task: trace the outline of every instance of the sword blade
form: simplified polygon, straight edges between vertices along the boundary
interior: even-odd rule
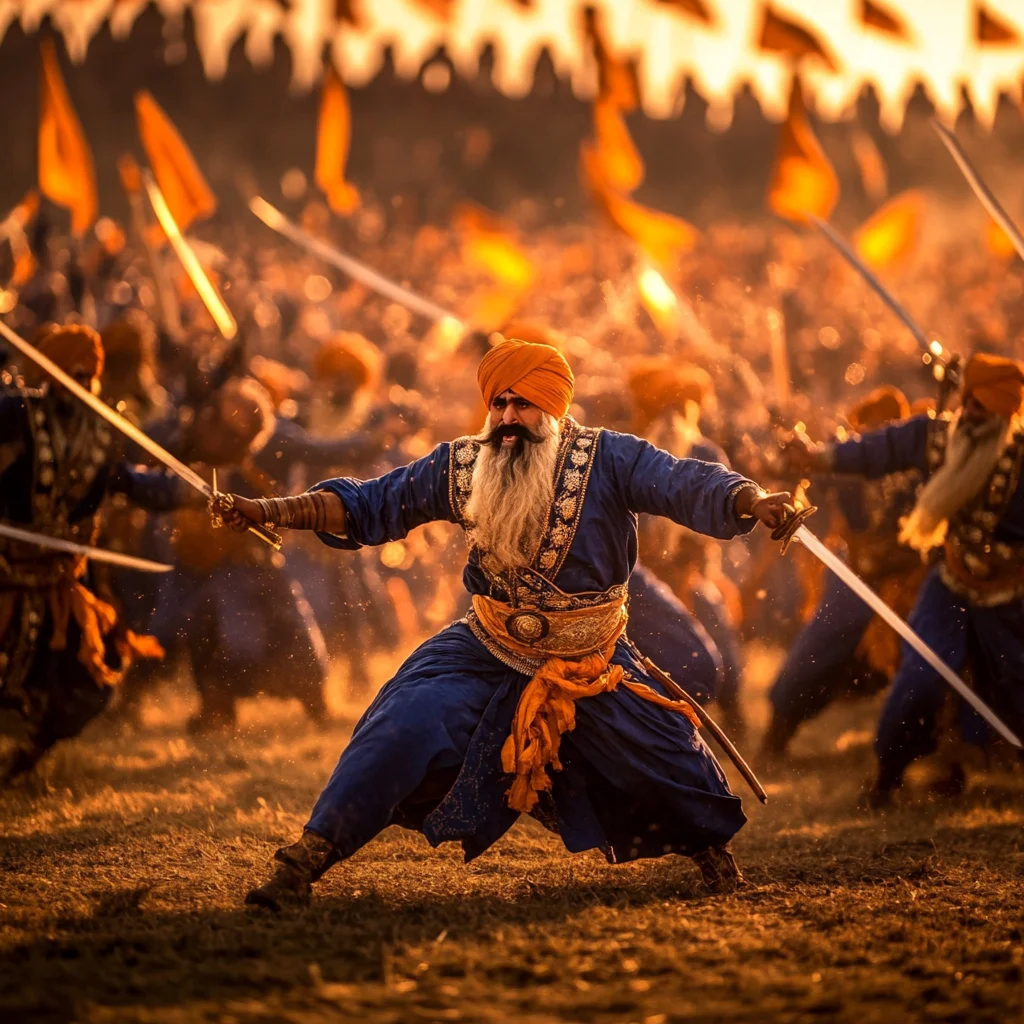
[[[804,526],[800,526],[794,534],[794,539],[798,540],[889,625],[975,710],[1004,738],[1019,749],[1022,745],[1021,741],[984,701],[974,693],[952,669],[916,632],[840,559]]]
[[[149,171],[142,171],[142,181],[156,218],[189,277],[223,337],[229,341],[237,336],[237,323],[206,273],[191,247],[183,236],[158,185]]]
[[[895,299],[878,278],[850,247],[842,236],[825,221],[810,214],[810,220],[846,260],[863,278],[888,307],[908,328],[923,351],[936,355],[933,346],[928,340],[920,327],[903,306]],[[945,362],[947,357],[944,352],[940,358]]]
[[[264,224],[276,232],[327,263],[341,270],[354,280],[433,322],[448,321],[461,327],[463,323],[450,312],[429,300],[387,278],[359,261],[311,235],[258,194],[249,200],[249,208]]]
[[[137,427],[111,408],[100,398],[84,388],[44,354],[0,321],[0,334],[17,350],[34,362],[84,404],[193,488],[208,499],[213,496],[213,490],[201,476],[166,450]],[[248,529],[276,549],[280,549],[280,539],[255,524]]]
[[[960,142],[954,134],[937,120],[933,118],[932,123],[937,133],[957,164],[968,183],[983,206],[1011,240],[1018,255],[1024,260],[1024,236],[979,174],[967,156]]]
[[[87,545],[84,545],[18,528],[6,523],[0,523],[0,536],[54,550],[85,556],[91,560],[151,573],[164,573],[172,570],[174,566]]]

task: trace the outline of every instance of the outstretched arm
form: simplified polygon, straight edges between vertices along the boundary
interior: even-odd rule
[[[230,496],[238,516],[228,516],[222,507],[215,508],[233,528],[244,529],[252,522],[268,522],[280,528],[316,530],[323,541],[333,546],[355,549],[363,545],[377,545],[404,537],[417,526],[436,520],[455,521],[449,494],[449,445],[443,444],[425,457],[373,480],[362,481],[349,478],[338,478],[321,482],[309,492],[289,498],[244,499],[237,495]]]
[[[600,441],[608,446],[605,457],[609,459],[627,505],[634,512],[664,516],[697,532],[724,539],[748,532],[760,520],[772,530],[782,522],[793,499],[787,491],[771,494],[754,482],[718,464],[697,459],[677,459],[669,453],[633,436],[603,432]]]
[[[236,495],[231,495],[231,506],[218,510],[227,526],[242,533],[255,523],[278,529],[302,529],[342,536],[346,534],[346,517],[345,508],[340,498],[331,491],[320,490],[283,498],[269,498],[251,499]]]

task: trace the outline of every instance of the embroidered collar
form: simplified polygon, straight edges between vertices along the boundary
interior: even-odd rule
[[[558,574],[572,545],[579,522],[588,484],[596,453],[600,428],[586,428],[567,415],[560,423],[560,435],[554,475],[555,481],[548,517],[548,524],[528,573],[532,573],[551,582]],[[473,467],[480,450],[480,443],[471,437],[462,437],[450,443],[449,495],[451,507],[459,523],[465,528],[465,509],[471,493]]]

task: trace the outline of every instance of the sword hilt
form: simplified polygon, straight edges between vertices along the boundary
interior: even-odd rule
[[[772,541],[782,541],[781,553],[785,554],[796,533],[808,518],[818,510],[816,506],[807,506],[798,510],[787,506],[790,510],[790,514],[771,534]]]

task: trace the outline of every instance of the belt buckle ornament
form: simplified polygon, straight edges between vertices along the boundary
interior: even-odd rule
[[[507,616],[505,622],[506,632],[515,640],[526,645],[532,645],[544,639],[550,633],[550,623],[547,617],[538,611],[530,609],[521,609]]]

